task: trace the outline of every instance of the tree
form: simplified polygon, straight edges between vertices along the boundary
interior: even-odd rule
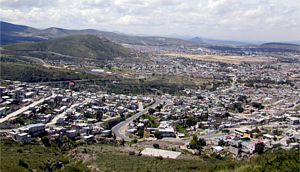
[[[198,144],[201,146],[206,146],[206,142],[204,138],[199,138],[198,140]]]
[[[41,138],[41,140],[44,145],[44,146],[48,147],[52,145],[51,144],[50,141],[48,137],[45,136]]]
[[[159,149],[160,148],[159,144],[155,143],[153,145],[154,148]]]
[[[261,103],[255,102],[253,102],[252,105],[253,107],[259,109],[259,110],[264,108],[264,107]]]
[[[125,140],[123,139],[120,140],[120,145],[123,146],[125,145]]]
[[[252,133],[260,133],[260,129],[259,131],[258,127],[257,127],[250,132]]]
[[[194,117],[188,116],[187,118],[186,125],[189,127],[196,125],[198,121],[198,119]]]
[[[149,114],[152,115],[156,112],[156,110],[152,108],[149,108],[148,111]]]
[[[161,139],[161,135],[157,129],[154,134],[155,138],[160,139]]]
[[[223,140],[219,140],[218,145],[220,146],[224,146],[225,145],[225,141],[222,139]]]
[[[144,136],[144,130],[143,129],[139,129],[137,133],[137,135],[141,138],[145,137]]]
[[[206,146],[206,141],[202,138],[198,139],[197,135],[194,134],[192,140],[191,140],[189,145],[191,149],[194,149],[201,150],[203,146]]]
[[[101,111],[97,111],[96,116],[97,121],[101,121],[101,120],[103,116],[103,112]]]
[[[27,163],[22,160],[19,160],[19,166],[21,166],[25,168],[28,168],[29,166]]]
[[[163,107],[163,105],[161,104],[155,108],[159,113]]]
[[[245,103],[247,102],[247,96],[243,95],[239,95],[237,100],[242,102]]]
[[[261,143],[257,143],[255,146],[255,148],[254,152],[260,154],[262,154],[264,152],[264,148],[265,146],[263,142],[259,142]]]
[[[135,138],[134,137],[133,143],[137,143],[139,141]]]

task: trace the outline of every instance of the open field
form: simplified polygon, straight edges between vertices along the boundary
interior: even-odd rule
[[[269,57],[262,57],[264,56],[259,57],[241,56],[230,56],[212,55],[208,55],[190,54],[184,54],[174,53],[171,53],[167,54],[160,54],[163,56],[176,57],[180,57],[187,58],[191,59],[204,61],[217,62],[235,64],[240,64],[244,62],[247,63],[266,63],[271,62],[276,60],[275,58]]]

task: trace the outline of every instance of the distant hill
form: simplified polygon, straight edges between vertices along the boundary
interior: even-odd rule
[[[194,37],[188,40],[192,42],[193,42],[193,43],[201,45],[220,45],[235,46],[239,46],[249,44],[249,43],[242,42],[238,41],[224,40],[210,39],[206,38]]]
[[[30,27],[22,25],[17,25],[1,21],[0,23],[1,41],[0,45],[10,44],[14,43],[25,42],[35,42],[45,40],[45,39],[39,37],[28,35],[30,33],[38,31],[37,29]]]
[[[287,50],[300,51],[300,45],[287,43],[271,42],[269,43],[265,43],[260,45],[259,47],[262,48],[267,48],[278,49]]]
[[[208,48],[221,50],[232,49],[232,48],[236,49],[245,48],[251,51],[263,51],[272,52],[272,50],[277,51],[283,50],[286,51],[295,51],[299,52],[297,46],[291,44],[287,45],[286,43],[268,43],[260,45],[257,43],[253,44],[248,42],[244,42],[227,40],[222,40],[212,39],[200,37],[196,37],[190,38],[190,36],[170,35],[169,37],[151,36],[142,36],[130,35],[117,32],[113,32],[101,31],[93,29],[73,30],[53,27],[45,29],[38,29],[22,25],[18,25],[5,22],[0,22],[1,28],[1,45],[12,44],[22,42],[36,42],[43,41],[51,39],[62,38],[67,36],[78,35],[92,35],[96,36],[100,38],[106,39],[119,44],[125,44],[145,46],[176,47],[174,48],[182,47],[186,47],[195,48],[204,47]]]
[[[5,46],[4,48],[9,50],[20,51],[39,51],[46,52],[48,51],[71,56],[83,58],[90,58],[100,60],[109,59],[121,56],[121,57],[125,57],[130,56],[130,50],[122,46],[112,42],[106,39],[101,39],[95,36],[91,35],[73,35],[65,37],[61,38],[53,39],[47,41],[32,43],[21,43],[10,45]]]
[[[92,29],[76,30],[70,30],[61,28],[57,28],[53,27],[41,30],[33,28],[26,26],[17,25],[5,22],[1,22],[1,34],[3,33],[4,36],[1,44],[3,45],[15,43],[20,42],[41,41],[53,38],[57,38],[74,35],[81,35],[85,34],[97,36],[101,38],[105,38],[111,41],[122,44],[146,45],[147,46],[193,46],[193,43],[189,41],[173,38],[160,37],[152,36],[138,36],[128,35],[120,33],[109,32],[96,30]]]

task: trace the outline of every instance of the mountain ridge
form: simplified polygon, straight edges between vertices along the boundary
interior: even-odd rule
[[[37,42],[41,41],[75,35],[92,35],[96,36],[100,38],[105,38],[113,42],[121,44],[126,44],[146,46],[158,46],[181,47],[190,47],[194,48],[206,46],[225,46],[234,47],[247,46],[245,47],[254,46],[260,47],[259,46],[270,42],[258,43],[252,43],[240,41],[222,40],[214,39],[199,37],[194,37],[185,39],[183,38],[177,38],[170,36],[145,36],[131,35],[122,33],[118,33],[93,29],[74,30],[55,27],[52,27],[44,29],[38,29],[31,27],[23,25],[18,25],[6,22],[0,21],[1,29],[1,45],[12,44],[22,42]],[[300,45],[295,43],[298,41],[292,41],[295,45]]]

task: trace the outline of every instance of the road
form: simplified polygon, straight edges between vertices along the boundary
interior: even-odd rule
[[[54,95],[50,96],[46,98],[43,98],[30,104],[30,105],[23,107],[9,114],[3,118],[0,119],[0,123],[2,123],[12,118],[17,116],[33,107],[42,103],[46,100],[48,100],[54,97]]]
[[[146,114],[150,108],[155,108],[164,102],[155,98],[155,103],[141,111],[130,117],[126,119],[126,120],[119,123],[112,128],[112,133],[117,137],[115,138],[124,139],[124,141],[131,141],[132,139],[127,136],[126,135],[126,128],[130,122],[131,123],[134,120],[143,115],[144,114]]]
[[[79,102],[72,105],[67,109],[63,112],[57,115],[48,123],[45,125],[50,126],[55,125],[59,119],[64,117],[67,113],[69,111],[70,111],[76,107],[80,105],[82,105],[92,100],[90,99],[86,99],[82,102]]]

